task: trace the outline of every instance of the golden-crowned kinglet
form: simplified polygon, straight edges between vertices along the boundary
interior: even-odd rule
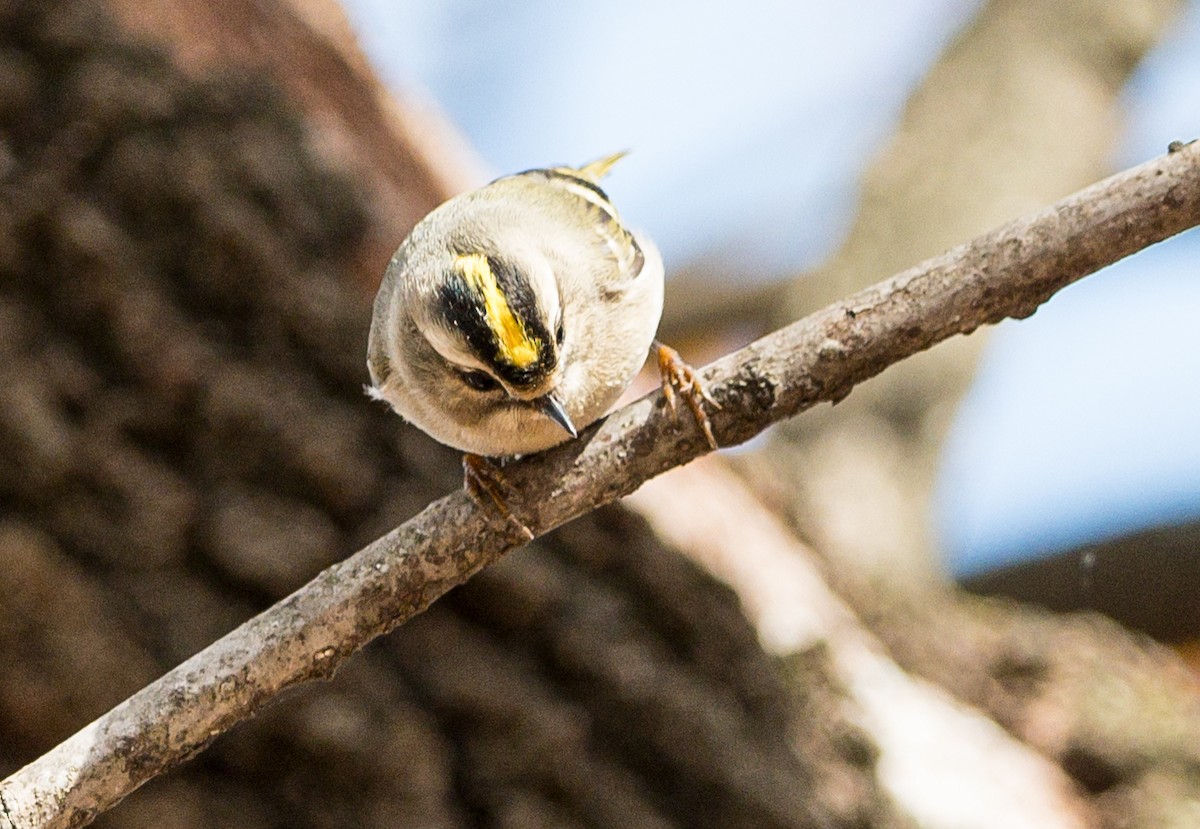
[[[496,457],[533,453],[563,442],[604,414],[623,392],[644,363],[655,336],[663,301],[663,264],[655,246],[627,228],[598,182],[624,154],[616,154],[579,167],[537,169],[505,177],[445,202],[417,224],[391,259],[376,299],[368,347],[369,393],[437,440],[471,454]],[[693,392],[704,393],[674,353],[659,351],[665,377],[678,384],[701,419]]]

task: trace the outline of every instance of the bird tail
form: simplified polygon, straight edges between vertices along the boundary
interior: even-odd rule
[[[597,159],[577,168],[577,172],[592,181],[598,183],[600,179],[607,175],[613,166],[628,154],[629,150],[622,150],[613,154]]]

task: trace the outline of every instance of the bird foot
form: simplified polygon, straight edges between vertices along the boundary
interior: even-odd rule
[[[516,528],[530,541],[534,539],[534,535],[530,529],[514,515],[506,502],[510,489],[501,469],[492,460],[480,455],[467,453],[463,455],[464,490],[481,510],[488,511],[494,508],[505,520]]]
[[[682,397],[689,407],[709,446],[714,450],[719,448],[712,431],[711,422],[704,408],[706,402],[716,409],[721,409],[720,405],[709,393],[693,369],[676,350],[657,341],[655,344],[664,397],[673,415],[678,417],[676,396]]]

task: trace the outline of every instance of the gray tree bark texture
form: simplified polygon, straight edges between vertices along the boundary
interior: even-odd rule
[[[111,30],[87,2],[0,3],[0,240],[0,506],[1,652],[0,765],[9,772],[257,611],[457,483],[456,459],[363,402],[360,391],[368,298],[346,289],[379,218],[317,160],[286,103],[245,71],[229,76],[179,73],[156,52]],[[811,671],[785,677],[758,647],[731,594],[658,543],[634,516],[606,507],[488,569],[343,667],[333,682],[297,690],[175,773],[156,780],[97,824],[129,826],[628,826],[899,826],[873,785],[871,739],[842,718],[819,650],[804,655]],[[146,780],[155,759],[175,764],[213,735],[161,726],[120,746],[118,778]],[[249,689],[236,672],[208,690],[254,708],[279,676]],[[323,640],[291,663],[298,676],[323,675],[334,667]],[[651,427],[687,444],[692,431],[642,402]],[[394,181],[416,216],[429,188]],[[839,351],[824,343],[833,373],[812,375],[837,386]],[[839,798],[817,798],[821,774],[836,778]],[[718,424],[729,441],[742,432],[735,416]],[[379,620],[382,609],[361,608],[356,624]],[[166,700],[183,711],[194,688]],[[280,606],[286,613],[313,606],[310,598]],[[0,821],[22,817],[4,800]],[[757,383],[748,398],[767,402]]]
[[[407,522],[321,574],[299,590],[196,655],[0,784],[0,825],[5,828],[81,826],[157,774],[202,750],[215,736],[257,712],[284,690],[310,680],[327,678],[355,651],[428,607],[437,598],[515,548],[520,535],[504,522],[480,511],[460,491],[436,501]],[[1180,147],[1166,156],[1105,181],[841,301],[712,364],[702,375],[722,409],[713,413],[713,428],[722,445],[740,444],[771,424],[820,403],[841,401],[857,383],[942,340],[1009,317],[1026,317],[1060,288],[1112,262],[1200,222],[1200,147]],[[539,535],[636,489],[644,480],[705,453],[707,447],[695,428],[668,415],[656,394],[625,407],[568,444],[506,467],[506,477],[518,496],[512,504],[520,519]],[[290,407],[288,384],[269,376],[254,379],[271,389],[270,406]],[[353,481],[323,482],[352,500]],[[146,297],[156,312],[149,321],[161,332],[168,315]],[[148,372],[164,367],[148,355],[132,365]],[[431,649],[453,635],[452,628],[425,641]],[[806,811],[800,800],[778,818]],[[295,446],[301,464],[309,447]]]
[[[403,128],[387,141],[394,160],[374,166],[380,119],[363,114],[364,137],[344,120],[329,140],[327,104],[359,80],[270,0],[207,3],[238,26],[224,33],[243,48],[192,63],[112,27],[94,2],[56,0],[44,3],[0,3],[0,590],[0,774],[6,775],[460,482],[459,459],[362,397],[370,293],[361,287],[383,271],[370,252],[403,234],[398,218],[431,210],[450,176],[424,172]],[[759,646],[733,595],[654,537],[637,518],[614,506],[571,524],[491,569],[349,663],[332,682],[301,690],[95,821],[99,826],[172,827],[725,827],[893,826],[888,804],[873,784],[871,739],[841,716],[817,656],[808,662],[814,682],[792,684]],[[813,793],[830,775],[839,780],[837,802]],[[274,76],[271,66],[301,67],[307,80]],[[307,96],[287,91],[325,80],[334,88]],[[203,4],[188,0],[170,7],[191,20]],[[198,38],[195,28],[163,26],[155,32]],[[124,751],[126,775],[140,778],[135,754]],[[401,109],[402,127],[416,132],[422,122]],[[331,144],[358,160],[342,168]],[[359,186],[364,170],[386,180]]]

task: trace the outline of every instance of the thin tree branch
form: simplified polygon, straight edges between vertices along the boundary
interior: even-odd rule
[[[202,750],[214,737],[253,715],[291,685],[327,677],[352,653],[408,619],[524,540],[507,522],[481,512],[458,491],[443,498],[162,677],[37,760],[0,783],[0,829],[81,827],[151,778]],[[857,384],[910,355],[950,337],[1008,317],[1027,317],[1057,290],[1125,256],[1200,223],[1200,146],[1192,144],[1094,185],[1038,213],[1013,222],[820,311],[708,366],[701,374],[723,409],[712,413],[713,428],[722,445],[740,444],[774,423],[824,401],[838,402]],[[709,451],[703,437],[688,419],[673,419],[656,394],[624,407],[570,443],[505,467],[515,513],[538,535],[636,489],[645,480]]]

